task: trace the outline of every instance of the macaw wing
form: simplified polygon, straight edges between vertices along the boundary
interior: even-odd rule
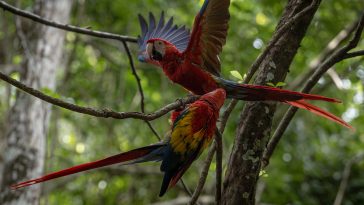
[[[149,13],[149,26],[146,19],[142,16],[138,14],[141,30],[141,35],[138,36],[139,54],[138,58],[142,56],[146,49],[147,41],[153,38],[159,38],[167,41],[175,45],[177,49],[181,52],[185,51],[187,47],[190,37],[190,31],[183,26],[179,27],[173,24],[173,16],[165,23],[164,11],[162,14],[157,24],[153,13]]]
[[[209,141],[205,136],[205,127],[201,127],[198,131],[194,126],[194,122],[196,117],[195,113],[196,107],[190,107],[184,110],[176,119],[174,123],[170,141],[168,145],[168,150],[165,156],[161,165],[161,169],[165,174],[162,184],[160,195],[161,196],[166,192],[168,188],[174,186],[177,182],[182,176],[192,163],[200,154],[207,145]],[[209,116],[201,116],[199,120],[203,117],[202,121],[208,120]]]
[[[201,68],[219,77],[221,68],[220,61],[218,55],[221,53],[223,45],[226,43],[227,32],[228,28],[228,22],[230,17],[229,10],[230,0],[205,0],[205,1],[200,11],[195,18],[195,20],[191,36],[191,39],[185,53],[192,61],[192,62],[201,66]]]
[[[193,137],[193,138],[197,138],[198,143],[196,143],[197,147],[196,147],[188,152],[187,152],[185,157],[186,157],[185,161],[180,165],[178,169],[174,174],[172,177],[170,182],[169,183],[169,187],[170,187],[174,186],[183,175],[186,171],[191,165],[200,155],[209,143],[211,141],[202,135],[204,135],[204,130],[201,130],[201,131],[194,134]]]

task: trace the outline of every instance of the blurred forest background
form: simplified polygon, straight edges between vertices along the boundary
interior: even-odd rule
[[[343,170],[350,171],[343,203],[347,205],[364,203],[364,120],[362,116],[364,111],[364,57],[357,57],[337,64],[317,84],[313,93],[341,99],[343,104],[335,104],[315,102],[315,104],[341,117],[357,129],[355,133],[321,117],[317,117],[306,111],[299,111],[284,135],[268,166],[260,178],[257,194],[259,204],[332,204],[345,175]],[[113,40],[107,40],[66,32],[63,51],[59,65],[56,69],[56,87],[54,92],[44,86],[41,91],[80,105],[124,111],[140,111],[140,97],[136,81],[131,71],[129,61],[121,43]],[[47,135],[44,171],[49,172],[94,160],[156,142],[156,138],[145,122],[133,119],[119,120],[91,117],[52,106],[52,111]],[[162,177],[159,171],[159,163],[146,163],[132,166],[116,166],[92,171],[56,180],[43,184],[41,204],[146,204],[159,203],[187,196],[181,185],[171,189],[162,199],[157,196]],[[82,27],[136,37],[140,32],[137,14],[147,15],[150,10],[159,17],[161,10],[165,11],[167,17],[173,16],[176,24],[191,27],[194,17],[203,1],[126,0],[73,0],[69,23]],[[270,39],[287,1],[269,0],[232,0],[230,9],[231,17],[228,39],[221,56],[223,77],[233,80],[239,80],[230,74],[234,69],[244,75]],[[287,76],[285,88],[299,90],[303,84],[301,79],[334,44],[338,34],[345,35],[345,29],[350,29],[363,10],[363,0],[323,1],[310,26]],[[136,44],[130,44],[138,73],[144,90],[146,111],[151,112],[186,95],[185,91],[177,85],[173,85],[163,74],[161,69],[137,62],[136,56],[138,49]],[[30,20],[20,19],[11,13],[0,10],[0,70],[14,78],[19,80],[26,53],[23,48],[18,28]],[[11,108],[16,100],[18,90],[6,83],[0,81],[0,139],[5,137],[8,117],[12,115]],[[223,136],[224,153],[223,158],[225,166],[229,157],[240,112],[245,102],[239,102],[228,122],[227,128]],[[206,152],[192,166],[183,177],[187,185],[191,190],[196,186]],[[215,162],[213,162],[202,194],[206,199],[213,198],[215,185]],[[151,122],[161,136],[169,130],[168,115]],[[29,0],[7,2],[20,8],[31,11],[34,2]],[[279,103],[275,118],[280,119],[288,107]],[[364,40],[358,47],[364,49]],[[278,123],[275,119],[273,127]]]

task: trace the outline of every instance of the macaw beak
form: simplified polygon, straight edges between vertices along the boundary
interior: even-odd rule
[[[141,62],[145,63],[148,62],[146,61],[150,59],[149,58],[148,54],[144,51],[145,52],[141,52],[138,56],[138,60]]]

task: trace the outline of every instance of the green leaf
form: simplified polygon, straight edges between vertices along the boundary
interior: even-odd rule
[[[18,73],[13,73],[9,76],[12,78],[19,81],[20,78],[20,74]]]
[[[269,82],[265,84],[269,85],[268,86],[276,87],[275,86],[273,83]]]
[[[268,177],[269,176],[267,172],[264,170],[260,170],[259,175],[261,177]]]
[[[232,70],[231,72],[230,70],[230,74],[236,78],[240,80],[243,80],[243,78],[241,74],[237,71],[236,70]]]
[[[276,87],[285,86],[287,84],[284,82],[278,82],[276,85]]]

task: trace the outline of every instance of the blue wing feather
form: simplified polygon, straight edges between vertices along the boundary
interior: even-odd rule
[[[199,14],[202,16],[205,11],[208,5],[209,1],[210,0],[205,0],[202,7],[201,8]]]
[[[145,51],[147,42],[149,39],[156,38],[160,38],[165,40],[175,45],[180,52],[184,52],[188,45],[190,37],[190,31],[183,26],[179,28],[177,25],[173,25],[173,17],[169,19],[166,24],[164,13],[163,11],[157,25],[156,23],[156,19],[152,13],[149,13],[149,24],[143,16],[138,15],[141,29],[141,35],[138,36],[138,42],[139,48],[141,52]]]
[[[160,36],[162,31],[163,31],[163,28],[165,24],[164,19],[164,12],[162,11],[160,19],[158,24],[155,30],[155,31],[154,35],[159,36]]]
[[[161,37],[164,37],[169,31],[172,27],[173,23],[173,17],[171,17],[168,21],[164,27],[161,31]]]

